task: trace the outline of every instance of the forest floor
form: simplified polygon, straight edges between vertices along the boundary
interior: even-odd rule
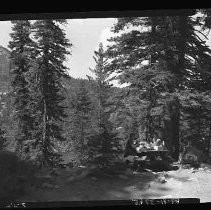
[[[63,169],[59,173],[54,179],[49,188],[39,189],[34,189],[27,195],[19,199],[19,201],[45,202],[50,201],[81,201],[104,200],[119,200],[142,199],[172,198],[200,198],[200,202],[211,202],[211,168],[208,164],[206,167],[197,169],[187,169],[181,168],[175,171],[169,171],[164,174],[162,172],[156,173],[150,171],[133,173],[121,174],[111,176],[103,174],[90,174],[82,179],[74,181],[68,180],[71,174],[71,169],[67,170]],[[165,178],[165,182],[160,182],[158,178],[161,174]]]

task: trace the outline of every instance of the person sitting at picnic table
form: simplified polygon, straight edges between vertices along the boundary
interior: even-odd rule
[[[132,155],[136,155],[137,141],[135,140],[128,140],[126,145],[124,157],[131,156]]]
[[[164,141],[162,141],[162,140],[158,138],[159,139],[153,139],[153,146],[155,150],[163,150],[165,146]]]
[[[136,149],[136,150],[138,153],[142,152],[146,152],[150,147],[150,145],[145,141],[141,141],[140,140],[139,145]]]

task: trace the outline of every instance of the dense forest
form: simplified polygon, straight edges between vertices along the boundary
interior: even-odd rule
[[[9,45],[12,77],[11,89],[7,94],[1,93],[0,122],[0,149],[12,151],[22,160],[31,161],[40,168],[62,166],[64,153],[71,155],[72,160],[76,165],[95,164],[103,167],[110,164],[114,159],[123,157],[126,143],[134,139],[150,142],[155,135],[164,141],[173,159],[177,162],[187,147],[194,147],[201,152],[203,161],[207,161],[210,157],[211,127],[211,49],[207,42],[211,24],[211,12],[207,9],[201,9],[190,15],[149,17],[136,17],[118,18],[117,22],[110,30],[117,35],[109,39],[110,45],[105,49],[101,42],[98,49],[93,54],[95,68],[89,70],[95,75],[86,79],[75,79],[68,74],[68,70],[64,63],[67,55],[72,53],[71,48],[73,43],[66,38],[64,27],[66,20],[37,20],[32,22],[27,20],[12,21],[13,26]],[[112,85],[112,80],[117,80],[121,85],[117,87]],[[126,83],[125,87],[120,86]]]

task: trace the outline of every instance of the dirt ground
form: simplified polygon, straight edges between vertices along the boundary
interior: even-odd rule
[[[211,167],[207,167],[207,169],[200,168],[199,170],[187,169],[180,168],[176,171],[172,171],[166,172],[165,177],[166,182],[162,183],[157,180],[155,174],[151,172],[141,172],[127,176],[100,176],[96,177],[92,176],[88,176],[81,180],[80,181],[68,182],[68,173],[63,173],[59,175],[55,181],[56,183],[57,189],[40,189],[34,190],[26,196],[20,199],[22,201],[40,201],[38,202],[47,201],[79,201],[102,200],[120,200],[139,199],[144,198],[148,199],[165,198],[200,198],[200,202],[211,202]]]

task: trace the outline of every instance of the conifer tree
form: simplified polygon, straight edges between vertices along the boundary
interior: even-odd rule
[[[90,99],[89,93],[85,86],[85,83],[83,79],[82,81],[81,79],[79,88],[76,94],[76,96],[73,107],[74,109],[73,123],[74,125],[73,133],[74,135],[74,140],[78,146],[77,145],[77,150],[79,151],[81,158],[81,162],[85,161],[84,157],[85,157],[88,152],[87,144],[89,140],[91,134],[92,128],[92,124],[91,122],[92,116],[91,116],[93,108],[92,102]]]
[[[201,89],[204,85],[205,77],[203,78],[205,72],[206,61],[209,61],[209,57],[210,49],[206,46],[204,41],[198,36],[196,26],[200,26],[195,18],[187,15],[182,16],[172,16],[136,18],[120,18],[113,28],[113,33],[118,33],[124,31],[127,27],[132,29],[128,32],[122,33],[118,36],[109,40],[114,43],[108,49],[107,54],[112,60],[110,66],[110,71],[114,72],[119,74],[119,78],[121,82],[130,84],[130,92],[140,98],[142,102],[139,106],[143,108],[145,103],[145,113],[140,121],[147,119],[145,125],[146,139],[151,139],[158,123],[160,128],[164,131],[168,130],[168,134],[165,135],[166,141],[170,141],[169,144],[171,152],[175,159],[178,159],[180,131],[180,92],[195,89],[198,85]],[[174,134],[169,139],[170,133]],[[165,125],[170,127],[165,129]]]
[[[98,103],[98,108],[97,106],[98,112],[98,123],[101,128],[101,125],[106,123],[104,122],[109,119],[108,114],[107,112],[106,114],[106,108],[109,106],[108,101],[108,100],[112,85],[110,83],[109,85],[110,73],[106,70],[107,60],[105,59],[103,47],[102,43],[100,43],[99,46],[99,50],[94,52],[95,56],[93,57],[95,61],[96,64],[95,69],[90,69],[94,74],[95,75],[96,91],[96,95]]]
[[[42,167],[44,165],[49,165],[51,166],[60,164],[61,159],[59,154],[56,153],[54,148],[56,141],[62,141],[65,139],[62,135],[62,126],[58,123],[63,121],[63,119],[67,117],[65,110],[66,107],[62,104],[65,98],[61,93],[62,88],[62,78],[68,78],[67,69],[64,65],[65,58],[69,53],[67,49],[72,45],[69,42],[65,37],[65,33],[61,26],[67,22],[64,20],[37,20],[34,24],[35,37],[37,44],[37,48],[38,54],[36,60],[37,65],[36,68],[36,72],[35,76],[36,80],[36,96],[35,107],[37,108],[36,119],[37,130],[36,130],[35,134],[37,145],[40,149],[40,157],[39,161]]]
[[[121,83],[130,83],[130,92],[136,99],[140,107],[140,114],[139,125],[144,123],[145,126],[140,126],[143,130],[140,132],[145,133],[146,140],[150,141],[155,133],[154,125],[159,118],[162,109],[156,109],[157,105],[157,100],[161,91],[165,92],[171,84],[171,80],[172,74],[166,71],[166,67],[165,62],[162,61],[165,53],[164,30],[163,31],[164,23],[162,17],[149,17],[145,18],[121,18],[113,28],[113,32],[117,33],[125,30],[123,29],[132,27],[131,31],[123,33],[119,36],[110,39],[113,43],[107,50],[108,55],[112,60],[110,66],[110,70],[119,74],[119,79]],[[139,29],[140,26],[145,27],[145,30],[141,31]],[[142,62],[145,61],[145,64]]]
[[[29,87],[29,79],[27,75],[30,69],[32,61],[35,57],[34,47],[34,43],[31,38],[31,26],[30,21],[26,20],[20,20],[16,21],[12,21],[13,27],[13,31],[10,35],[12,40],[9,43],[9,47],[11,50],[11,60],[13,68],[12,71],[12,82],[13,92],[15,111],[15,117],[18,122],[18,131],[16,137],[18,148],[17,147],[18,152],[21,157],[24,155],[23,146],[24,146],[24,142],[31,139],[31,134],[33,123],[33,119],[30,113],[30,103],[31,97]]]
[[[93,143],[93,149],[97,153],[94,155],[99,157],[95,159],[101,164],[99,165],[106,165],[110,163],[112,159],[116,154],[118,150],[118,139],[117,135],[114,130],[112,123],[110,120],[110,115],[112,110],[110,106],[114,103],[111,103],[112,85],[109,83],[111,79],[111,75],[107,68],[107,59],[105,58],[105,54],[102,43],[100,43],[98,51],[94,51],[94,58],[96,65],[94,69],[89,69],[95,74],[94,85],[95,89],[95,93],[97,100],[97,114],[99,131],[97,137]]]

